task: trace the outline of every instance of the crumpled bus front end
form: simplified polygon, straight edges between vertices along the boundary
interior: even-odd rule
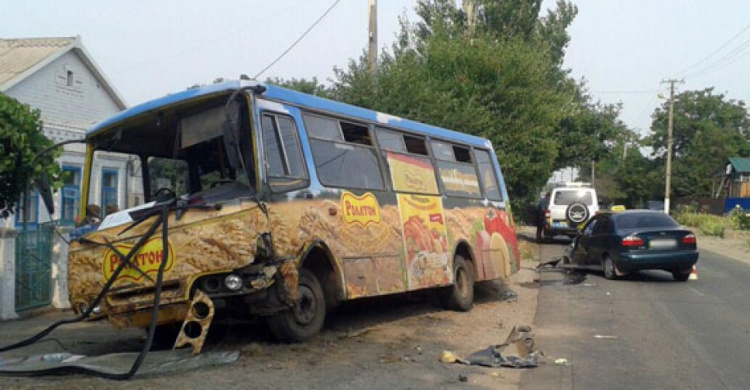
[[[161,228],[149,237],[143,238],[157,217],[149,218],[126,232],[127,224],[87,234],[81,242],[73,242],[69,252],[69,290],[75,311],[85,312],[110,279],[114,281],[95,312],[107,317],[116,328],[147,327],[151,319],[158,271],[164,262],[157,325],[181,323],[187,316],[191,301],[197,289],[212,299],[224,299],[236,297],[261,303],[253,306],[257,312],[276,310],[293,296],[297,283],[295,261],[268,261],[264,254],[269,248],[266,217],[253,202],[238,203],[215,210],[188,211],[178,221],[173,211],[168,220],[167,250],[164,250]],[[140,249],[116,275],[118,268],[139,240],[144,241]],[[268,289],[276,284],[278,288]]]

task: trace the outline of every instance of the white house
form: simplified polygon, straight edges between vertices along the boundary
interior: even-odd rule
[[[40,110],[46,136],[56,142],[84,138],[86,130],[94,124],[126,108],[126,103],[84,47],[79,36],[74,38],[48,38],[0,39],[0,92]],[[140,173],[127,158],[113,154],[97,155],[92,173],[92,190],[89,198],[91,203],[99,204],[104,212],[107,204],[116,204],[120,209],[141,202]],[[85,154],[85,148],[81,143],[64,146],[64,152],[58,160],[63,170],[71,172],[63,189],[55,194],[55,214],[51,217],[40,203],[38,195],[32,195],[29,220],[32,225],[52,220],[58,220],[72,225],[78,211]],[[16,213],[17,226],[21,221],[22,213]]]

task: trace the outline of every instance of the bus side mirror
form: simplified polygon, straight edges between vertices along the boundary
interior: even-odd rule
[[[223,134],[224,144],[230,166],[234,169],[239,168],[239,162],[238,145],[234,134],[232,130],[232,127],[229,121],[225,121],[223,128]]]
[[[49,214],[50,215],[54,214],[54,206],[52,190],[49,181],[47,174],[43,172],[40,178],[37,178],[36,181],[38,188],[44,204]]]

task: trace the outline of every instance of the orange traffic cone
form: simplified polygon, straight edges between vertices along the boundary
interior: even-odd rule
[[[691,280],[698,280],[698,274],[696,266],[694,265],[692,268],[691,274],[690,275],[688,279]]]

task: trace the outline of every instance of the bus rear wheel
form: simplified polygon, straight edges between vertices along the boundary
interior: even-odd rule
[[[320,282],[315,274],[306,268],[301,268],[299,278],[299,299],[293,308],[275,314],[267,318],[267,323],[272,334],[279,340],[293,342],[300,342],[308,340],[318,334],[321,330],[325,321],[326,309],[325,297]]]
[[[474,281],[473,274],[469,266],[462,255],[456,255],[453,264],[453,269],[454,281],[453,285],[447,288],[444,299],[444,303],[447,308],[452,310],[466,312],[471,310],[473,306],[474,290]]]

